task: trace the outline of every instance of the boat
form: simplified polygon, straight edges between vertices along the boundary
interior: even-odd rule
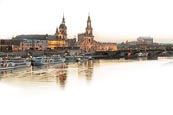
[[[150,60],[157,60],[158,58],[158,54],[157,54],[153,52],[149,52],[147,56],[147,59]]]
[[[124,58],[125,60],[132,59],[136,59],[137,57],[137,55],[131,52],[128,52],[124,54]]]
[[[93,57],[92,56],[88,56],[88,60],[93,60]]]
[[[38,66],[52,64],[64,63],[65,62],[65,58],[64,58],[60,56],[55,56],[55,55],[51,57],[42,56],[44,57],[33,57],[32,62],[32,66]]]
[[[58,55],[59,56],[53,55],[49,60],[49,64],[53,64],[64,63],[66,59]]]
[[[138,55],[136,56],[141,57],[147,57],[148,53],[144,53],[140,52],[136,54]]]
[[[30,67],[31,65],[31,61],[29,59],[21,58],[3,58],[5,59],[1,58],[0,59],[0,70],[13,69],[17,68]]]
[[[65,58],[65,62],[68,63],[72,62],[73,63],[77,62],[76,57],[74,56],[66,56]]]
[[[82,58],[81,56],[80,62],[85,62],[89,60],[92,60],[87,56],[83,56]]]
[[[49,59],[47,57],[43,56],[44,57],[33,57],[31,62],[32,64],[32,66],[38,66],[45,65],[49,64]]]
[[[81,61],[81,58],[80,57],[76,57],[76,61],[79,62]]]
[[[73,62],[71,63],[80,62],[85,62],[89,60],[93,60],[93,57],[91,56],[79,55],[81,56],[66,56],[65,59],[66,59],[65,61],[66,63]]]

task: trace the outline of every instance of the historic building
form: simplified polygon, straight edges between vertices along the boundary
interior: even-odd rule
[[[56,30],[55,36],[60,40],[67,40],[67,26],[65,24],[65,19],[63,14],[62,22],[59,27],[59,31],[57,27]]]
[[[117,51],[118,50],[117,45],[116,43],[105,43],[97,42],[96,52],[97,51]]]
[[[152,49],[158,47],[158,43],[154,43],[153,40],[153,38],[149,37],[138,37],[136,41],[126,41],[126,49]]]
[[[138,43],[143,43],[148,45],[152,45],[153,43],[153,38],[149,37],[138,37],[137,40]]]
[[[46,38],[47,35],[18,35],[20,36],[16,36],[15,38],[12,38],[12,49],[13,51],[26,50],[46,50],[48,46],[47,40],[47,36]]]
[[[4,43],[4,41],[0,41],[1,43],[0,50],[10,50],[12,49],[13,51],[26,50],[62,50],[71,52],[73,53],[68,53],[74,55],[82,53],[93,53],[96,51],[113,51],[117,50],[117,45],[114,43],[105,43],[99,42],[94,40],[93,29],[91,25],[91,20],[90,15],[88,15],[87,24],[86,28],[84,33],[78,34],[78,41],[76,41],[76,37],[69,39],[67,36],[67,27],[65,23],[65,19],[64,15],[63,15],[61,24],[57,27],[54,35],[47,35],[49,34],[41,35],[20,35],[12,38],[12,43]],[[8,47],[3,44],[8,44],[12,47]]]
[[[21,51],[22,49],[22,45],[21,45],[23,41],[24,40],[17,40],[13,38],[12,39],[12,50],[15,51]]]
[[[81,50],[81,53],[94,53],[96,51],[116,51],[117,49],[117,44],[115,43],[106,43],[98,42],[94,40],[93,29],[91,25],[91,21],[90,14],[88,17],[86,30],[85,33],[78,34],[78,43],[77,43]]]
[[[95,44],[93,33],[93,28],[92,30],[90,15],[88,17],[86,30],[85,33],[78,34],[78,45],[80,48],[83,54],[84,53],[96,51],[95,50],[94,46]]]
[[[65,24],[65,19],[63,14],[62,22],[59,27],[60,28],[57,27],[56,29],[55,36],[53,36],[53,39],[52,39],[48,37],[48,48],[51,49],[56,49],[62,47],[60,48],[65,47],[69,46],[68,45],[67,40],[67,26]]]
[[[12,51],[12,40],[10,39],[0,39],[0,52],[5,52]]]
[[[48,49],[56,49],[66,47],[66,43],[67,44],[65,40],[52,39],[48,39]]]
[[[32,50],[30,49],[37,50],[42,50],[53,49],[51,50],[65,49],[72,48],[72,49],[76,48],[76,38],[68,39],[67,36],[67,26],[65,25],[65,21],[64,14],[62,20],[62,21],[60,25],[56,29],[56,31],[54,35],[47,35],[49,34],[43,35],[20,35],[12,38],[13,40],[13,50]]]
[[[46,50],[47,48],[47,44],[48,46],[47,41],[48,40],[35,40],[37,39],[33,40],[29,39],[25,39],[21,42],[20,46],[22,49],[23,50]]]

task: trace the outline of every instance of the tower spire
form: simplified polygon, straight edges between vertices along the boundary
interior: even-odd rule
[[[63,10],[63,16],[62,23],[65,23],[64,12]]]
[[[92,35],[92,28],[91,24],[90,13],[88,13],[88,17],[87,22],[86,32],[88,35]]]
[[[91,21],[90,16],[90,11],[88,14],[88,22]]]

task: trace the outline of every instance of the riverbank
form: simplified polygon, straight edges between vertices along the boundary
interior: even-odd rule
[[[173,52],[171,51],[139,51],[98,51],[94,53],[90,54],[82,54],[81,55],[80,50],[54,50],[36,51],[31,50],[29,51],[22,51],[4,52],[0,52],[0,57],[8,57],[6,56],[13,57],[17,56],[24,57],[28,57],[32,56],[33,57],[44,56],[48,56],[57,55],[71,57],[80,57],[84,56],[88,57],[89,56],[95,59],[118,59],[122,58],[129,59],[135,59],[143,57],[147,57],[149,60],[156,59],[159,57],[173,57]]]

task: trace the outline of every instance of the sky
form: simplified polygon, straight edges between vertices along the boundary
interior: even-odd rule
[[[136,40],[137,37],[142,36],[148,36],[153,37],[155,42],[169,42],[173,43],[173,13],[172,0],[41,0],[0,0],[0,38],[3,39],[22,34],[54,34],[56,29],[62,21],[63,11],[65,16],[68,35],[70,37],[78,36],[76,35],[85,31],[86,23],[89,11],[90,13],[94,35],[96,41],[113,42],[120,42],[128,40]]]

